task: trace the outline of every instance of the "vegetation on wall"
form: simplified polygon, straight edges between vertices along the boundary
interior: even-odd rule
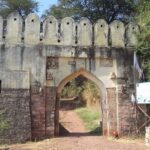
[[[5,111],[4,110],[0,110],[0,134],[4,132],[5,130],[9,128],[8,121],[6,119],[4,113],[5,115]]]
[[[142,62],[142,66],[145,72],[145,77],[147,81],[150,81],[150,1],[148,0],[141,0],[137,8],[137,13],[136,17],[135,17],[137,21],[141,28],[141,31],[139,35],[138,36],[138,40],[137,51],[139,55],[141,58]]]

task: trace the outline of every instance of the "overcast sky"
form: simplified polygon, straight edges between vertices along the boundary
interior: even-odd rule
[[[41,15],[44,11],[44,10],[48,9],[51,5],[56,4],[57,4],[57,0],[35,0],[39,2],[39,12],[38,13],[41,17]]]

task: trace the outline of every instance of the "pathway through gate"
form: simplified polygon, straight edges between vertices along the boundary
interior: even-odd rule
[[[97,86],[100,93],[101,98],[99,100],[99,104],[101,104],[100,108],[98,108],[103,110],[104,106],[105,108],[107,104],[105,101],[107,101],[105,95],[105,89],[102,82],[92,74],[89,72],[83,69],[80,70],[68,76],[63,80],[62,81],[58,87],[57,95],[58,99],[57,97],[56,115],[57,113],[55,120],[56,118],[55,126],[55,130],[57,135],[59,135],[62,129],[63,131],[64,127],[60,126],[60,119],[65,113],[69,113],[65,115],[66,118],[64,120],[65,122],[71,122],[69,123],[73,125],[70,125],[68,129],[69,131],[71,126],[71,131],[69,132],[76,132],[72,130],[76,130],[77,131],[76,133],[80,132],[80,128],[82,128],[82,132],[84,131],[85,133],[85,129],[82,122],[82,124],[78,124],[77,125],[76,120],[71,120],[69,119],[77,118],[78,121],[79,119],[80,118],[76,116],[74,112],[75,111],[60,111],[60,100],[61,96],[60,96],[63,89],[66,84],[76,78],[80,76],[82,76],[91,81]],[[108,118],[107,117],[107,112],[102,111],[102,119],[103,127],[102,125],[103,134],[107,128],[107,130],[108,132],[109,128],[108,130],[109,127],[108,124],[106,124]],[[77,126],[78,125],[82,125],[79,128],[79,132]],[[77,129],[73,129],[74,126]],[[74,115],[74,117],[70,116],[73,115]],[[79,122],[81,122],[80,120]],[[68,118],[68,121],[67,120]]]

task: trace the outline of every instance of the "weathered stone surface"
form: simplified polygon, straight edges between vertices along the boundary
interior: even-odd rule
[[[9,144],[19,142],[26,142],[26,141],[31,139],[31,125],[30,106],[30,94],[28,89],[26,90],[20,90],[22,89],[17,90],[5,89],[1,91],[0,98],[0,111],[5,110],[4,113],[4,115],[8,125],[8,129],[6,130],[4,130],[4,132],[0,134],[0,143],[5,143]]]
[[[107,122],[104,124],[102,125],[105,126],[109,125],[109,134],[112,135],[114,131],[115,132],[119,131],[117,129],[117,111],[116,107],[117,109],[116,96],[116,88],[108,88],[107,91],[108,105],[109,107],[108,122]],[[106,120],[106,119],[107,118],[103,119]],[[105,117],[107,117],[106,115]]]
[[[130,101],[130,96],[134,89],[130,89],[131,85],[133,86],[133,53],[134,47],[125,47],[124,41],[125,42],[124,36],[125,29],[123,23],[115,20],[110,26],[110,34],[108,31],[108,25],[104,20],[100,20],[95,24],[94,29],[88,18],[82,18],[77,27],[75,22],[70,18],[64,18],[60,23],[52,16],[45,20],[43,26],[45,28],[40,27],[40,20],[38,16],[34,14],[30,14],[25,21],[25,37],[24,42],[20,43],[18,41],[13,43],[11,38],[7,38],[15,36],[19,41],[20,37],[20,30],[15,30],[17,34],[12,35],[8,32],[9,35],[0,45],[0,78],[2,85],[2,93],[0,93],[0,108],[10,108],[9,112],[5,114],[12,113],[12,117],[14,119],[13,125],[17,124],[15,128],[11,128],[12,135],[8,134],[2,136],[9,142],[7,138],[12,139],[18,130],[18,134],[12,142],[19,142],[24,141],[32,135],[32,139],[41,139],[46,137],[50,137],[54,135],[54,130],[58,132],[59,108],[59,100],[60,92],[67,83],[79,76],[83,76],[92,81],[99,87],[102,101],[103,121],[103,133],[109,135],[116,130],[119,134],[124,135],[132,133],[135,133],[135,112],[133,104]],[[140,126],[143,122],[145,118],[140,111],[138,114],[138,121],[137,126]],[[10,26],[11,22],[16,23],[16,27],[21,29],[19,26],[19,20],[12,17],[10,17],[8,25]],[[29,118],[31,119],[32,127],[27,132]],[[21,118],[17,114],[15,119],[16,109],[20,112],[21,110]],[[128,39],[130,46],[134,43],[133,37],[132,39]],[[27,124],[24,123],[21,125],[22,120],[25,121],[25,118],[28,118]],[[108,43],[108,38],[111,37],[111,47]],[[31,93],[26,93],[29,89],[31,86]],[[2,30],[0,28],[0,37],[2,37]],[[0,20],[0,27],[1,28],[3,20]],[[114,72],[115,78],[110,77]],[[31,112],[25,110],[29,110],[29,105],[31,109]],[[31,103],[27,104],[29,101],[31,97]],[[22,91],[25,90],[25,95]],[[27,117],[24,118],[23,114]],[[93,34],[93,28],[95,31]],[[19,130],[23,130],[23,133]]]
[[[22,25],[23,21],[21,17],[18,12],[14,12],[10,14],[7,18],[7,26],[6,39],[8,43],[16,44],[21,43],[22,31]]]
[[[36,140],[43,139],[45,136],[45,120],[46,122],[45,115],[45,89],[37,85],[36,86],[32,86],[31,91],[31,110],[32,126],[32,139],[38,139]]]
[[[101,19],[99,20],[98,20],[94,27],[94,34],[95,32],[94,37],[94,42],[95,46],[100,47],[107,47],[108,45],[108,33],[109,27],[106,21],[102,19]]]
[[[9,70],[1,71],[0,69],[0,77],[2,89],[29,89],[30,87],[30,85],[29,80],[30,82],[29,76],[29,72],[23,71],[13,71]]]
[[[105,59],[100,59],[100,66],[103,67],[113,67],[113,59],[107,58],[109,59],[103,58]]]
[[[78,46],[82,46],[85,47],[93,45],[92,44],[92,37],[93,39],[92,34],[93,36],[92,31],[92,25],[90,21],[86,18],[81,18],[80,23],[78,25],[78,37],[77,35],[78,39],[77,38],[78,42]]]
[[[127,28],[126,31],[127,45],[128,46],[136,46],[137,44],[137,33],[141,32],[139,30],[139,26],[135,23],[132,22],[128,24],[126,28]]]
[[[40,39],[40,20],[38,16],[36,14],[32,13],[28,15],[25,21],[25,31],[24,36],[25,44],[30,45],[35,45],[39,43]]]
[[[134,134],[132,135],[136,134],[137,128],[141,127],[141,125],[143,125],[146,120],[144,119],[146,119],[144,115],[143,116],[142,112],[137,109],[137,111],[135,106],[131,101],[131,99],[129,94],[124,94],[123,92],[119,92],[118,96],[119,102],[119,121],[120,131],[120,135],[125,135]],[[146,110],[145,106],[143,106],[142,110],[146,111]],[[124,100],[124,101],[122,100],[123,98]]]
[[[123,23],[119,21],[116,20],[114,21],[110,24],[110,29],[111,39],[111,43],[112,47],[124,47],[125,45],[124,40],[125,28]]]
[[[60,39],[58,31],[59,27],[58,21],[54,16],[50,16],[44,21],[43,26],[44,40],[44,44],[49,45],[58,45],[59,43],[58,39],[59,40]]]
[[[2,42],[3,32],[3,19],[1,15],[0,17],[0,44]]]
[[[46,106],[45,104],[46,108],[45,107],[46,111],[46,126],[45,124],[46,130],[46,137],[50,137],[54,136],[55,132],[55,112],[57,108],[56,107],[56,94],[57,88],[55,87],[46,87],[46,100],[45,98],[46,102]]]
[[[61,44],[64,45],[70,45],[74,46],[76,43],[75,44],[76,40],[76,25],[75,21],[71,18],[69,17],[65,17],[67,18],[62,19],[61,24],[61,31],[60,29],[61,33]]]
[[[31,111],[32,118],[32,139],[42,139],[46,137],[54,136],[55,122],[55,116],[56,92],[56,87],[45,87],[41,88],[40,86],[34,86],[33,88],[32,86],[31,101],[31,107],[32,113]]]

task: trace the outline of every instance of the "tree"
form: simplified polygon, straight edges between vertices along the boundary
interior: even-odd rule
[[[49,14],[53,15],[57,18],[60,19],[64,17],[69,16],[73,17],[75,19],[79,19],[82,17],[87,17],[93,22],[94,22],[100,18],[102,18],[108,21],[109,22],[111,22],[116,19],[119,19],[123,21],[127,21],[134,15],[135,5],[135,0],[59,0],[59,1],[58,5],[54,5],[46,11],[44,15],[42,16],[48,16]]]
[[[141,28],[141,32],[138,36],[138,40],[137,51],[140,56],[142,61],[142,65],[145,71],[146,80],[149,80],[150,82],[150,14],[149,16],[150,12],[150,1],[148,0],[141,0],[137,8],[137,12],[136,19]]]
[[[4,16],[2,17],[7,17],[7,15],[14,11],[18,11],[21,16],[23,16],[27,15],[32,12],[38,11],[38,3],[34,0],[0,0],[0,15]]]

